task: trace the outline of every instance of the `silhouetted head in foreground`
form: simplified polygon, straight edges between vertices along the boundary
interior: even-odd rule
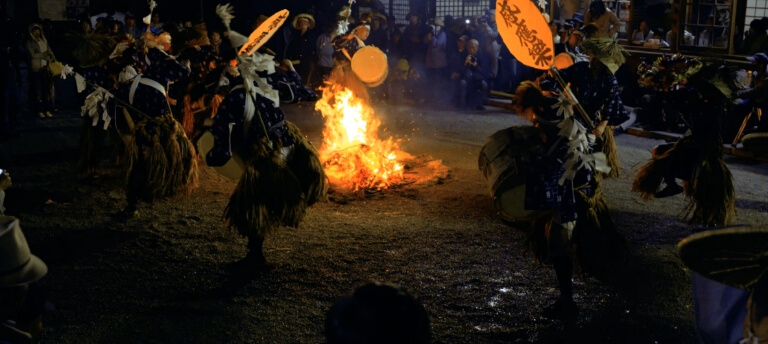
[[[341,299],[327,312],[325,327],[325,336],[328,344],[351,344],[356,343],[374,344],[397,343],[407,344],[426,343],[431,343],[431,333],[428,315],[423,306],[412,296],[396,285],[373,282],[357,288],[352,295]]]

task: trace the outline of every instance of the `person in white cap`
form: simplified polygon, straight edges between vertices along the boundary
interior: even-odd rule
[[[34,283],[46,275],[48,270],[46,264],[39,258],[31,253],[25,237],[21,230],[18,219],[12,217],[0,216],[0,343],[35,343],[40,335],[44,298],[38,284]]]

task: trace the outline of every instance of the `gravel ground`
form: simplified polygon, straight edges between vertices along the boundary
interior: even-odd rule
[[[615,222],[627,237],[631,258],[625,270],[610,281],[600,281],[586,275],[575,276],[575,298],[581,309],[576,325],[565,327],[560,321],[544,318],[540,313],[558,296],[554,271],[524,253],[525,231],[496,218],[486,182],[477,167],[477,157],[486,137],[497,130],[525,123],[510,113],[492,110],[464,113],[398,106],[378,107],[385,129],[381,133],[402,139],[401,148],[423,162],[440,159],[450,173],[437,177],[425,167],[408,176],[414,182],[381,192],[353,194],[334,189],[331,201],[315,205],[299,228],[283,228],[266,239],[265,254],[271,265],[246,284],[229,277],[226,266],[246,255],[245,240],[225,228],[220,216],[235,185],[206,167],[201,169],[200,187],[190,195],[141,206],[141,218],[118,222],[111,216],[125,205],[118,168],[108,167],[97,181],[78,180],[73,174],[72,151],[76,146],[79,120],[72,115],[50,121],[27,123],[27,132],[4,147],[4,165],[12,172],[15,186],[7,192],[8,213],[18,216],[33,251],[49,265],[49,273],[42,281],[57,309],[46,316],[43,343],[323,343],[323,317],[335,299],[369,280],[398,282],[420,300],[429,312],[436,343],[693,343],[694,333],[690,275],[676,255],[675,244],[694,231],[680,219],[685,200],[681,197],[645,202],[629,191],[634,170],[650,157],[649,149],[662,141],[624,135],[616,137],[624,176],[604,182],[605,191]],[[768,164],[727,158],[737,186],[737,223],[768,224],[766,181]],[[313,142],[320,142],[322,118],[307,105],[285,107],[287,114]]]

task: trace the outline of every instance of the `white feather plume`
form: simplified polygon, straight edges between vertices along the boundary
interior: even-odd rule
[[[538,0],[537,2],[538,6],[543,10],[541,11],[546,11],[547,9],[547,1],[545,0]]]
[[[348,20],[346,19],[341,19],[343,20],[339,20],[336,31],[334,33],[334,37],[342,36],[346,34],[348,30],[349,24]]]
[[[157,6],[157,2],[155,0],[151,0],[149,3],[150,11],[152,12]]]
[[[221,19],[223,23],[227,29],[227,31],[231,31],[230,26],[231,20],[235,18],[233,14],[234,10],[232,6],[228,3],[224,5],[216,5],[216,13]]]

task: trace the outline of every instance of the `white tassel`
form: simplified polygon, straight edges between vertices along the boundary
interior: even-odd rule
[[[227,29],[227,31],[231,31],[230,26],[231,20],[235,18],[233,15],[234,11],[232,6],[228,3],[224,5],[216,5],[216,13],[221,19],[223,23]]]
[[[75,74],[76,85],[77,91],[78,93],[82,93],[86,88],[86,81],[84,77],[83,77],[79,74]]]
[[[134,67],[130,65],[128,65],[123,68],[119,74],[119,78],[118,79],[119,83],[127,83],[133,80],[138,74]]]
[[[237,56],[239,73],[244,78],[244,86],[247,92],[251,93],[254,98],[257,93],[272,101],[275,107],[279,107],[279,92],[273,88],[262,78],[261,78],[256,74],[257,68],[257,62],[263,65],[262,67],[268,67],[269,62],[272,62],[273,73],[274,71],[274,61],[266,58],[261,54],[255,52],[254,56],[249,57],[242,55]],[[257,85],[254,87],[253,82]]]
[[[275,67],[274,56],[267,54],[263,54],[255,52],[252,58],[254,62],[254,67],[257,72],[267,72],[268,75],[275,74]]]

